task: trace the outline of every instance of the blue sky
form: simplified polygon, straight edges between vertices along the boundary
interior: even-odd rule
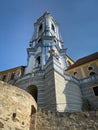
[[[66,49],[67,48],[67,54],[74,60],[76,60],[80,58],[98,51],[98,0],[0,0],[0,71],[23,65],[27,65],[27,52],[26,50],[29,46],[29,42],[32,36],[34,29],[33,25],[40,16],[47,10],[48,10],[60,25],[60,29],[64,43]]]

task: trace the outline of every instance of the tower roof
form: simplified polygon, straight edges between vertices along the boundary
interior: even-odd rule
[[[56,25],[59,25],[54,18],[47,9],[39,19],[38,17],[36,24],[35,22],[35,26],[37,24],[41,22],[39,21],[41,21],[47,17],[49,17],[53,20]]]
[[[48,10],[46,10],[44,14],[45,15],[46,14],[50,14]]]

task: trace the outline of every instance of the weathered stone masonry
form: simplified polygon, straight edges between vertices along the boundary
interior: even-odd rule
[[[60,113],[58,112],[54,112],[42,110],[41,109],[37,111],[36,116],[37,117],[36,124],[36,130],[98,130],[98,111],[82,112],[74,112],[68,113],[70,112],[64,112]],[[35,115],[32,115],[32,119],[34,119]],[[32,130],[32,127],[29,129]]]
[[[37,108],[36,102],[35,101],[31,95],[25,91],[21,89],[16,87],[3,82],[0,82],[0,130],[28,130],[30,129],[30,125],[31,115],[36,112]]]

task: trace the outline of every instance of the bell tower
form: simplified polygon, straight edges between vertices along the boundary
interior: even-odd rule
[[[39,108],[47,109],[53,111],[57,111],[61,112],[68,111],[81,111],[82,102],[81,99],[81,92],[77,81],[65,73],[65,70],[67,66],[66,61],[66,49],[64,49],[62,39],[60,35],[59,26],[55,20],[47,10],[37,21],[34,25],[34,32],[30,42],[30,46],[27,50],[28,55],[27,66],[25,70],[24,76],[16,82],[16,86],[20,87],[20,88],[24,89],[32,95],[35,99]]]
[[[44,65],[45,65],[50,56],[50,51],[52,48],[55,52],[57,57],[61,59],[61,55],[64,55],[59,53],[62,53],[62,49],[64,53],[63,47],[63,43],[64,44],[61,38],[59,30],[59,26],[57,22],[55,20],[50,14],[47,10],[43,15],[43,16],[40,17],[34,25],[34,32],[31,40],[29,46],[30,44],[30,48],[27,49],[28,55],[28,60],[27,67],[25,73],[25,74],[30,73],[34,72],[32,71],[42,70],[44,69]]]

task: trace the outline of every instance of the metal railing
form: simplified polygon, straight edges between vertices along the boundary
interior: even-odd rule
[[[71,75],[67,73],[64,73],[64,76],[66,80],[70,80],[75,82],[78,83],[79,83],[79,79],[78,79]]]
[[[66,80],[71,80],[77,83],[81,84],[88,83],[96,81],[98,81],[98,74],[95,74],[88,77],[82,79],[78,79],[75,77],[69,74],[65,73],[64,76]]]
[[[97,74],[90,76],[86,78],[80,79],[79,82],[81,84],[88,83],[96,81],[98,81],[98,74]]]

